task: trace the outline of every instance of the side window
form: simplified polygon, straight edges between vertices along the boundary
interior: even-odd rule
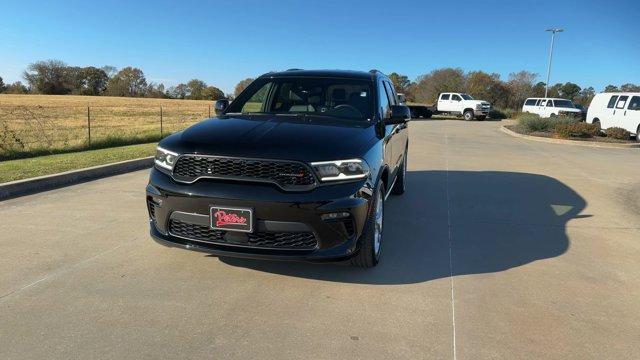
[[[630,101],[628,108],[628,110],[633,110],[640,111],[640,96],[633,96]]]
[[[462,100],[461,97],[456,94],[453,94],[451,98],[454,101],[460,101]]]
[[[383,82],[386,90],[389,102],[392,105],[397,105],[397,95],[394,94],[396,93],[392,90],[393,88],[391,84],[385,81]]]
[[[624,109],[628,99],[628,96],[620,96],[616,105],[616,109]]]
[[[255,113],[262,112],[267,108],[266,103],[268,96],[270,90],[272,86],[271,82],[264,84],[256,93],[254,93],[251,97],[243,106],[241,110],[242,113]]]
[[[390,113],[390,105],[388,96],[386,91],[382,82],[379,82],[378,90],[378,94],[380,110],[383,119],[385,119],[389,117]]]
[[[539,106],[545,106],[546,104],[546,100],[542,99],[539,104]]]
[[[538,106],[542,105],[542,101],[541,99],[537,99],[535,105]]]
[[[614,108],[616,102],[618,98],[617,94],[616,96],[611,97],[607,106],[607,108]]]
[[[534,99],[527,99],[525,103],[525,105],[530,106],[534,106],[536,102],[536,100]]]
[[[552,100],[547,100],[546,105],[546,107],[554,107],[553,102]]]
[[[449,100],[450,98],[450,94],[442,94],[440,99],[443,100]]]

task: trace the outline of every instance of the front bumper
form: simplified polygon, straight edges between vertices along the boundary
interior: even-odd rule
[[[153,168],[151,173],[146,195],[150,221],[150,234],[159,244],[223,256],[264,259],[311,261],[338,261],[348,259],[358,251],[358,239],[364,230],[374,187],[369,179],[353,182],[320,186],[307,192],[286,192],[271,184],[228,182],[203,179],[192,184],[181,184],[175,182],[167,175]],[[221,238],[212,239],[176,233],[176,224],[191,224],[201,230],[197,234],[209,234],[208,223],[209,209],[211,205],[222,206],[252,208],[256,226],[253,235],[245,235],[229,231]],[[314,245],[303,249],[294,247],[256,245],[247,242],[247,236],[258,236],[276,233],[281,234],[313,233]],[[349,212],[349,217],[336,220],[322,220],[322,214]]]

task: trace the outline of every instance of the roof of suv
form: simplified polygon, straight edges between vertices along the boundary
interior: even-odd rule
[[[377,71],[366,72],[362,71],[344,70],[310,70],[293,69],[285,71],[277,72],[272,72],[264,74],[259,77],[326,77],[345,78],[369,80],[374,79],[376,75],[384,75]]]

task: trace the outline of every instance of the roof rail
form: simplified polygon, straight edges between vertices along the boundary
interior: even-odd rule
[[[304,69],[295,68],[292,68],[290,69],[285,70],[288,71],[299,71]]]
[[[380,72],[380,71],[376,69],[372,69],[368,72],[371,73],[376,73]]]

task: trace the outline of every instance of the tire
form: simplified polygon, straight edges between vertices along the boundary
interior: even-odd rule
[[[473,110],[466,110],[465,112],[464,110],[463,116],[466,121],[470,121],[474,119],[474,114]]]
[[[392,195],[401,195],[405,192],[406,184],[406,180],[407,158],[407,151],[405,150],[404,157],[400,168],[396,177],[395,183],[391,191]]]
[[[411,110],[410,112],[411,116],[412,119],[416,119],[420,117],[419,116],[415,110]]]
[[[604,130],[603,132],[602,127],[599,119],[598,118],[594,118],[596,119],[593,119],[592,124],[596,125],[598,129],[598,131],[600,135],[604,134]]]
[[[640,143],[640,124],[639,124],[636,131],[636,142]]]
[[[426,112],[424,117],[427,119],[431,118],[433,114],[431,111],[428,111]]]
[[[557,117],[557,115],[552,113],[551,115],[550,113],[550,118],[553,119]]]
[[[359,240],[361,243],[358,252],[350,261],[351,266],[366,268],[375,267],[379,262],[382,252],[383,219],[384,217],[384,194],[385,188],[381,179],[374,194],[375,199],[365,225],[365,233],[362,234]]]
[[[484,121],[486,118],[486,116],[484,115],[480,116],[478,116],[477,119],[479,121]]]

